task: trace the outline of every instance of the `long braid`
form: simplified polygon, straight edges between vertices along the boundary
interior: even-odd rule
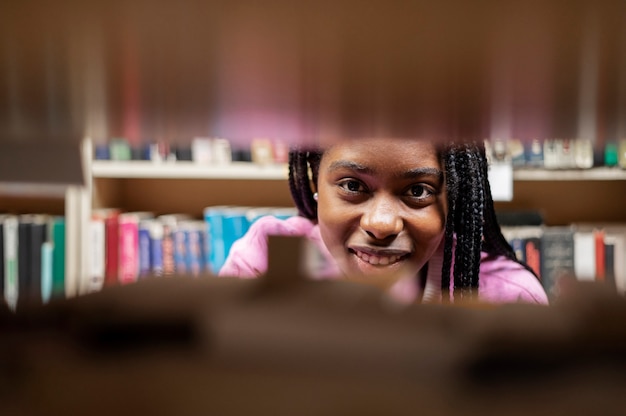
[[[478,284],[480,261],[480,253],[483,222],[484,190],[477,148],[475,144],[467,142],[457,145],[452,145],[447,151],[452,157],[447,158],[449,164],[446,169],[455,173],[456,186],[459,191],[449,195],[449,199],[456,207],[450,218],[453,225],[457,241],[454,252],[454,271],[453,269],[455,299],[461,299],[474,295]],[[450,265],[446,263],[442,271],[444,276],[449,274]],[[463,177],[459,177],[462,172]]]
[[[314,164],[316,163],[315,169],[311,169],[314,173],[314,183],[317,179],[317,173],[319,166],[320,152],[309,152],[298,150],[293,150],[289,152],[289,186],[292,197],[300,215],[314,221],[317,221],[317,204],[313,197],[313,192],[311,188],[311,180],[308,173],[309,167],[309,161]]]
[[[448,205],[448,210],[444,238],[444,249],[442,267],[442,293],[444,301],[450,301],[450,273],[452,262],[455,224],[456,208],[456,196],[458,192],[458,173],[456,169],[456,153],[449,148],[444,151],[443,160],[446,172],[446,182]]]

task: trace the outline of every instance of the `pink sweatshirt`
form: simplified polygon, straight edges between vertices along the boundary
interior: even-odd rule
[[[321,239],[319,227],[308,219],[301,217],[294,217],[284,220],[269,216],[257,220],[250,228],[246,235],[234,243],[224,265],[219,272],[219,276],[232,276],[248,278],[259,276],[267,270],[267,243],[269,235],[303,236],[314,243],[326,259],[327,267],[316,278],[336,278],[342,275]],[[547,295],[536,277],[519,264],[502,256],[491,256],[484,252],[481,255],[479,294],[479,301],[490,303],[504,303],[521,302],[541,304],[548,304]],[[392,297],[399,301],[409,303],[420,298],[424,301],[436,302],[441,300],[441,268],[443,260],[443,243],[429,262],[428,272],[425,288],[421,289],[414,279],[399,280],[390,290]]]

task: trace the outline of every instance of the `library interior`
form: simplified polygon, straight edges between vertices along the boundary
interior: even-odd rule
[[[0,2],[0,415],[144,413],[148,414],[397,415],[416,409],[430,415],[624,414],[621,397],[626,385],[626,3],[622,0],[483,0],[479,1],[283,0],[93,0],[25,0]]]

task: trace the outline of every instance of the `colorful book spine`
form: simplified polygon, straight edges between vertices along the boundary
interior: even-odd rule
[[[174,235],[178,227],[179,222],[189,220],[190,216],[183,214],[170,214],[157,217],[157,220],[161,223],[162,229],[162,253],[163,275],[173,275],[176,271],[176,258],[175,235]]]
[[[526,264],[530,267],[540,280],[542,279],[541,272],[542,257],[541,240],[541,236],[530,236],[525,239],[524,244],[525,258]]]
[[[230,207],[226,206],[212,206],[204,209],[204,218],[208,225],[207,230],[208,234],[206,238],[210,247],[209,256],[209,263],[210,271],[214,273],[218,273],[226,258],[225,244],[224,243],[223,218],[224,212]]]
[[[117,285],[119,282],[119,213],[115,212],[105,218],[105,279],[104,286]]]
[[[65,226],[65,217],[54,217],[52,220],[52,225],[53,259],[51,298],[52,300],[59,299],[63,299],[66,297],[65,286],[65,271],[66,249],[65,243],[66,239]]]
[[[151,214],[146,212],[127,212],[119,215],[119,280],[121,284],[126,284],[136,282],[139,276],[140,265],[139,262],[139,223],[143,220],[151,217]]]
[[[138,231],[138,238],[139,274],[139,278],[144,278],[152,274],[151,255],[151,243],[150,228],[154,220],[152,219],[147,219],[139,222]]]
[[[606,277],[605,260],[605,243],[604,239],[605,235],[604,230],[600,229],[594,230],[595,254],[595,274],[596,280],[601,281],[605,281]]]
[[[172,230],[174,266],[176,274],[181,275],[185,274],[189,271],[187,270],[186,255],[186,231],[183,227],[183,224],[177,224],[177,226]]]
[[[41,295],[42,303],[46,304],[50,301],[52,296],[53,276],[53,260],[54,246],[52,241],[47,241],[42,244],[41,251],[42,266],[41,269]]]
[[[171,223],[166,222],[162,224],[162,248],[161,252],[162,256],[162,271],[163,275],[167,276],[175,274],[174,246],[173,233],[175,225]]]
[[[163,276],[163,270],[163,224],[157,220],[151,222],[149,230],[150,242],[150,253],[151,273],[155,276]]]
[[[204,245],[204,221],[192,221],[184,224],[183,228],[185,236],[185,260],[187,273],[196,276],[202,273],[205,269],[203,252],[205,252]]]

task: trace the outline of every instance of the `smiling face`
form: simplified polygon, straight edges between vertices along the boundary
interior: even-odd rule
[[[431,142],[417,140],[361,139],[337,143],[324,152],[321,160],[317,185],[318,199],[318,219],[322,239],[344,273],[349,276],[362,276],[376,284],[377,276],[382,280],[395,273],[416,275],[434,253],[443,238],[447,211],[447,203],[444,175],[437,150]]]

